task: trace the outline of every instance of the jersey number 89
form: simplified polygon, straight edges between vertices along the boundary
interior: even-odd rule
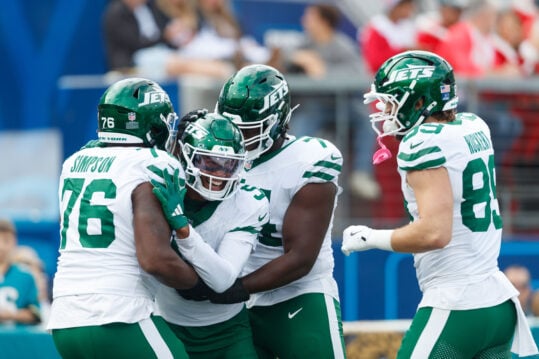
[[[463,172],[463,201],[461,207],[462,223],[473,232],[486,232],[492,222],[497,230],[502,228],[503,223],[500,214],[496,210],[491,208],[491,202],[497,198],[494,168],[494,155],[489,155],[488,166],[481,158],[477,158],[469,162]],[[476,209],[484,203],[484,216],[479,218],[476,214]],[[482,187],[474,186],[474,176],[482,176]]]

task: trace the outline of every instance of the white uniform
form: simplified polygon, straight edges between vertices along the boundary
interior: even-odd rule
[[[251,184],[263,190],[270,202],[270,221],[263,228],[256,251],[252,254],[244,269],[243,275],[250,273],[283,254],[282,231],[283,220],[286,212],[295,194],[304,186],[309,183],[320,183],[331,182],[341,190],[338,184],[338,177],[341,171],[343,160],[340,151],[331,143],[323,139],[308,137],[295,138],[289,135],[282,148],[276,152],[253,161],[252,168],[246,169],[246,180]],[[305,276],[285,286],[269,291],[252,294],[248,303],[248,307],[261,305],[265,306],[275,304],[306,293],[325,293],[338,300],[338,291],[336,282],[333,277],[334,261],[333,257],[331,236],[333,221],[333,214],[317,259],[311,271]],[[336,196],[334,207],[338,204]]]
[[[154,296],[158,283],[156,279],[143,271],[138,262],[135,249],[131,193],[137,186],[152,179],[163,181],[158,174],[165,170],[171,173],[181,167],[178,161],[163,151],[147,148],[122,147],[82,149],[64,161],[60,182],[59,195],[61,214],[61,233],[60,254],[53,287],[53,300],[48,329],[54,329],[106,324],[114,322],[134,323],[149,317],[154,310]]]
[[[493,306],[503,302],[515,295],[516,291],[499,270],[497,261],[500,249],[502,232],[502,223],[496,193],[495,163],[489,128],[482,119],[471,113],[460,113],[455,122],[422,124],[404,137],[399,146],[398,163],[402,189],[408,211],[414,220],[418,218],[417,203],[413,192],[406,182],[406,173],[409,171],[443,167],[447,169],[453,193],[453,219],[452,238],[449,244],[443,249],[414,255],[417,277],[423,298],[419,306],[430,306],[446,309],[462,310]]]
[[[195,229],[191,235],[189,241],[177,240],[180,252],[185,259],[193,265],[201,278],[215,291],[221,292],[230,287],[239,276],[244,265],[255,246],[257,237],[262,227],[269,219],[269,207],[268,200],[262,192],[251,186],[243,184],[233,196],[223,201],[216,201],[208,202],[203,208],[196,212],[189,211],[188,203],[186,203],[186,214],[190,219]],[[228,304],[214,304],[208,301],[197,301],[187,300],[180,296],[174,289],[161,285],[156,298],[158,308],[156,313],[162,316],[169,322],[183,326],[205,326],[223,322],[237,315],[244,308],[244,303]]]

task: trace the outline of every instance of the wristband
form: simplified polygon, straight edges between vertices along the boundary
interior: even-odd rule
[[[391,244],[391,238],[394,231],[395,230],[374,230],[374,228],[371,235],[372,237],[372,245],[377,248],[388,251],[394,251]]]

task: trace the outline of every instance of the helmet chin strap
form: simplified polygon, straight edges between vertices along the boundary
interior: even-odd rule
[[[379,136],[377,138],[377,142],[380,147],[374,154],[372,160],[373,158],[373,165],[377,165],[391,158],[393,156],[392,155],[390,151],[382,142],[381,138],[383,137]]]

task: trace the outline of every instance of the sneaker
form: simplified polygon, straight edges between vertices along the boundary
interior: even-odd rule
[[[366,173],[358,171],[355,171],[351,174],[349,183],[350,189],[356,196],[371,200],[379,198],[381,193],[380,187],[376,180],[373,176]]]

